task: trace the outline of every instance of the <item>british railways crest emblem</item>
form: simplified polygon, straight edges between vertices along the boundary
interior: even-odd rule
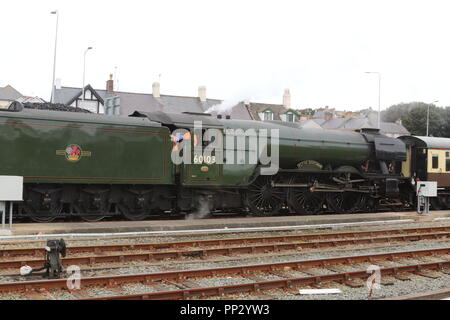
[[[66,159],[70,162],[77,162],[83,157],[88,157],[92,156],[90,151],[83,151],[79,145],[75,144],[70,144],[64,149],[66,150],[57,150],[56,153],[58,155],[64,155]]]

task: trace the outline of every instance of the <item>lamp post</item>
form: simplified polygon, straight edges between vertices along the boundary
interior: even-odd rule
[[[86,100],[85,99],[84,97],[85,89],[85,73],[86,59],[86,55],[89,50],[93,49],[92,47],[88,47],[85,51],[84,54],[83,71],[83,78],[82,95],[82,101]]]
[[[54,55],[53,71],[52,86],[52,90],[50,102],[53,103],[55,102],[55,78],[56,62],[57,44],[58,26],[59,18],[59,14],[57,10],[53,11],[50,13],[56,15],[56,29],[55,36]]]
[[[381,73],[379,72],[366,72],[364,73],[371,74],[377,74],[378,76],[378,129],[380,129],[381,107],[380,108],[381,94]]]
[[[426,135],[428,138],[429,134],[429,116],[430,104],[433,104],[438,102],[440,101],[433,101],[432,103],[428,104],[427,109],[427,116],[426,131]]]

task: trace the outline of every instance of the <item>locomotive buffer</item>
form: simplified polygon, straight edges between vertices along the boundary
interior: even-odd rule
[[[0,210],[2,217],[2,226],[0,230],[0,235],[7,235],[11,234],[12,228],[12,223],[13,201],[23,201],[23,177],[17,176],[0,176]],[[7,202],[9,202],[9,230],[7,229],[5,224],[6,216]]]

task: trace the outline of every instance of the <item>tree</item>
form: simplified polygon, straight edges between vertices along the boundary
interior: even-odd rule
[[[437,107],[432,104],[428,104],[421,102],[413,102],[411,103],[403,103],[392,106],[382,113],[382,117],[384,121],[393,122],[401,119],[404,126],[413,135],[426,135],[427,111],[428,107],[430,107],[429,120],[429,135],[439,137],[450,137],[450,107],[443,108]]]

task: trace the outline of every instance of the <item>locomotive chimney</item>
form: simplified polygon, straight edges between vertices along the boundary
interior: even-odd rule
[[[158,82],[154,82],[152,86],[152,94],[154,98],[160,98],[160,83]]]
[[[106,85],[106,90],[108,93],[112,93],[114,90],[114,83],[113,76],[111,73],[109,76],[109,80],[107,80]]]
[[[291,98],[290,91],[289,89],[285,89],[283,96],[283,106],[288,109],[291,107]]]
[[[198,89],[198,96],[201,102],[206,102],[206,87],[204,86],[200,86]]]

